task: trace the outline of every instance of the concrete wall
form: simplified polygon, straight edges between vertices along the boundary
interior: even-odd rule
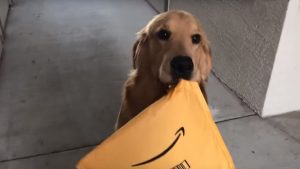
[[[2,54],[3,46],[1,40],[0,43],[0,68],[1,66],[2,58]]]
[[[9,3],[8,0],[0,0],[0,62],[1,64],[2,53],[3,47],[2,40],[4,40],[4,32],[3,32],[5,27],[7,15],[9,7]]]
[[[7,14],[8,13],[9,1],[7,0],[0,0],[0,21],[2,26],[5,26]]]
[[[265,116],[277,115],[282,113],[300,110],[300,50],[299,52],[300,46],[300,0],[290,0],[280,40],[273,69],[265,102],[262,115]]]
[[[171,0],[171,9],[182,9],[191,12],[199,18],[205,29],[212,44],[213,58],[213,70],[218,77],[239,95],[254,109],[258,112],[262,111],[275,56],[285,16],[288,0],[254,0],[240,1],[234,0],[230,1],[214,0]]]
[[[166,0],[145,0],[156,12],[161,13],[159,12],[164,12],[164,1]]]

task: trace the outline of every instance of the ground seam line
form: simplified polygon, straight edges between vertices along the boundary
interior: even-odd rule
[[[250,114],[246,115],[235,117],[222,120],[214,122],[218,124],[219,123],[231,121],[245,118],[255,116],[256,116],[260,117],[256,114]]]
[[[12,159],[0,160],[0,163],[10,162],[12,161],[21,160],[33,158],[42,156],[46,156],[49,155],[62,153],[72,151],[83,149],[87,148],[94,147],[100,143],[96,143],[98,144],[93,144],[84,146],[71,148],[63,150],[59,150],[46,153],[40,153],[32,155],[20,157],[14,158]]]
[[[0,163],[10,162],[12,161],[28,159],[42,156],[46,156],[49,155],[62,153],[72,151],[88,148],[94,147],[100,144],[103,141],[100,141],[100,142],[96,144],[92,144],[79,147],[69,148],[69,149],[53,151],[48,153],[41,153],[27,156],[4,160],[0,160]],[[241,116],[228,119],[221,120],[216,122],[217,124],[220,123],[235,120],[249,117],[253,116],[257,116],[257,114],[251,114],[249,115]]]

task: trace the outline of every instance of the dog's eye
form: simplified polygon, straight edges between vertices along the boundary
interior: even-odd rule
[[[171,32],[167,30],[163,29],[161,29],[157,34],[158,38],[162,40],[166,41],[170,38],[171,34]]]
[[[201,40],[201,36],[199,34],[196,34],[192,35],[192,43],[195,44],[199,44]]]

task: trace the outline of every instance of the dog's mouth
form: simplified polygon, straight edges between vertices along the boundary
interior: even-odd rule
[[[178,83],[179,80],[180,82],[180,79],[189,80],[191,80],[192,76],[192,72],[180,72],[172,71],[171,75],[172,79],[173,82]]]
[[[172,76],[172,80],[168,83],[166,84],[168,88],[172,88],[176,86],[180,81],[180,80],[184,79],[185,80],[191,80],[191,77],[193,76],[189,76],[184,78],[182,77]]]
[[[179,80],[175,81],[171,81],[173,82],[167,84],[167,86],[169,89],[174,87],[178,84]]]
[[[160,83],[164,84],[164,86],[168,88],[172,88],[176,86],[180,81],[180,80],[184,79],[182,80],[192,80],[193,74],[190,73],[188,74],[183,75],[174,73],[168,73],[167,76],[161,77],[159,77],[159,79]]]

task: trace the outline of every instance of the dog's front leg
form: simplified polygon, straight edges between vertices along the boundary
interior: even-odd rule
[[[131,95],[132,89],[134,89],[135,78],[133,76],[126,81],[124,86],[122,98],[120,111],[119,112],[115,126],[115,130],[119,129],[121,127],[129,121],[132,117],[132,111],[133,111],[131,107],[132,107],[130,102],[132,101]]]

